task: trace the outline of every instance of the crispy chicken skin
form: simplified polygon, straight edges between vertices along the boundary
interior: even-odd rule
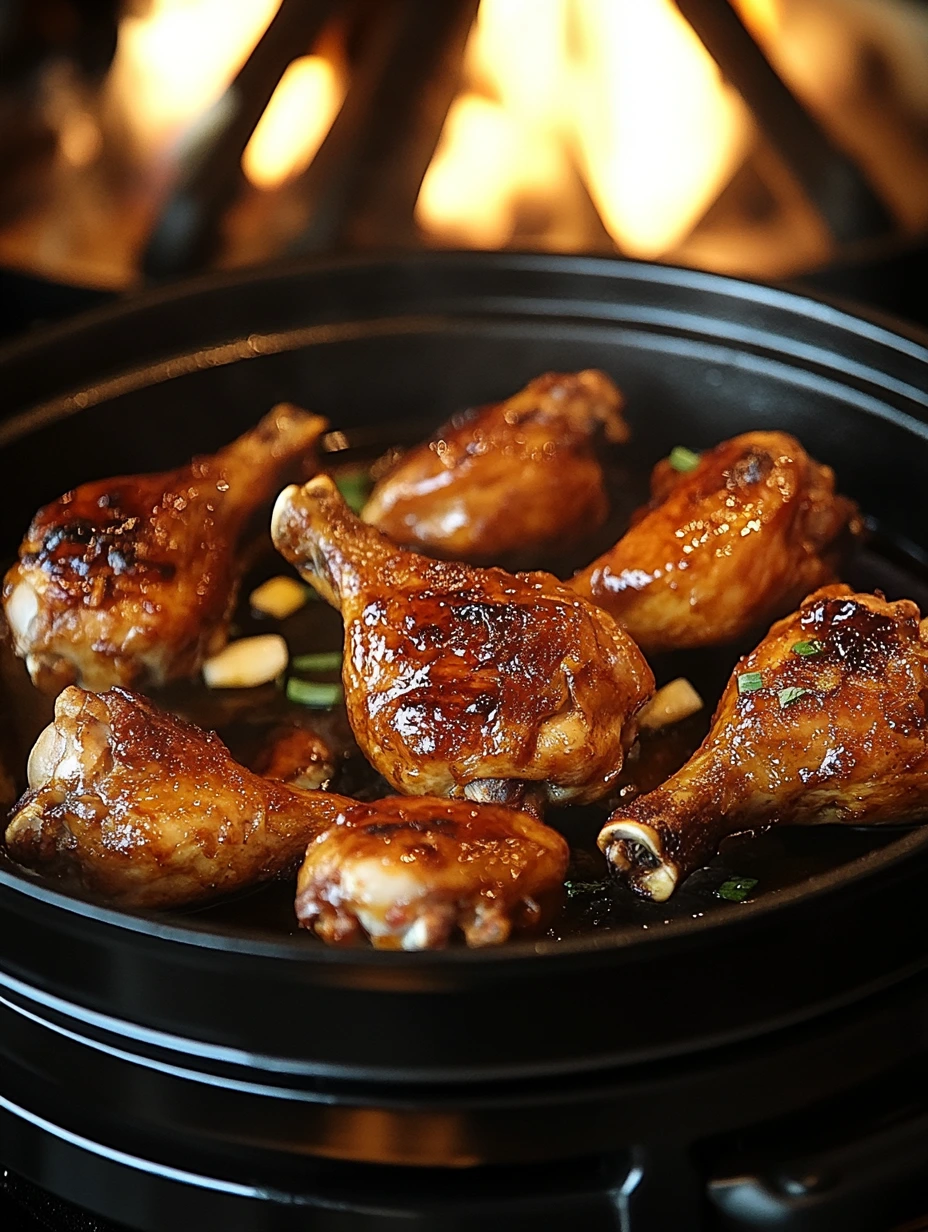
[[[620,773],[624,754],[636,735],[635,715],[653,691],[653,675],[637,647],[610,617],[547,574],[512,574],[430,559],[401,548],[352,514],[329,477],[319,476],[301,488],[292,485],[280,494],[273,514],[272,536],[278,549],[343,616],[345,628],[343,675],[349,719],[359,746],[377,770],[401,793],[518,801],[518,786],[528,783],[549,800],[588,801],[605,794]]]
[[[4,837],[10,854],[19,863],[57,876],[121,906],[158,908],[199,902],[296,870],[310,839],[335,822],[350,800],[320,792],[297,792],[282,783],[258,777],[235,762],[219,738],[158,709],[144,698],[118,687],[97,695],[71,685],[56,698],[55,719],[37,740],[29,759],[29,789],[15,807]]]
[[[475,563],[528,567],[584,538],[603,524],[608,512],[608,499],[596,446],[604,439],[622,443],[629,435],[621,413],[623,396],[604,372],[589,370],[575,373],[549,373],[539,377],[509,399],[457,415],[430,440],[407,452],[378,482],[361,516],[397,542],[436,557]]]
[[[472,947],[500,944],[514,931],[536,929],[556,902],[570,855],[565,839],[530,815],[503,806],[426,798],[392,798],[350,806],[335,825],[310,844],[297,882],[296,913],[303,927],[312,928],[329,943],[344,944],[367,934],[377,948],[414,950],[443,948],[458,931]]]
[[[704,453],[695,469],[680,474],[664,459],[652,474],[652,502],[617,544],[573,578],[571,586],[610,612],[647,653],[714,645],[731,640],[790,608],[817,587],[835,580],[834,567],[838,537],[857,522],[854,503],[835,494],[833,470],[814,461],[794,438],[784,433],[755,431],[738,436]]]
[[[724,835],[782,824],[871,824],[909,822],[928,814],[928,627],[912,601],[888,602],[879,595],[857,593],[836,584],[817,591],[794,614],[775,624],[761,644],[738,664],[719,703],[709,735],[690,761],[662,786],[615,811],[599,835],[599,845],[613,866],[641,893],[657,900],[666,900],[680,880],[712,856]]]
[[[6,575],[2,600],[17,655],[25,659],[34,684],[53,694],[71,682],[99,690],[113,685],[156,684],[196,674],[204,659],[224,645],[239,578],[237,542],[252,512],[273,494],[291,463],[309,456],[327,421],[285,404],[274,408],[256,427],[216,454],[199,458],[173,472],[91,481],[38,511],[21,546],[19,559]]]

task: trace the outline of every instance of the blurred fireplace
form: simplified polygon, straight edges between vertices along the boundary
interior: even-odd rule
[[[914,0],[577,0],[480,0],[267,0],[114,0],[110,7],[81,0],[10,0],[0,11],[0,152],[8,169],[0,187],[0,265],[84,285],[127,288],[144,278],[249,264],[297,251],[438,246],[616,253],[766,279],[782,279],[830,266],[869,248],[909,244],[928,232],[928,8]]]

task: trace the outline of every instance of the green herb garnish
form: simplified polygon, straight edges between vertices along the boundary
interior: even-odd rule
[[[749,897],[751,892],[758,883],[757,878],[743,877],[734,877],[725,881],[715,892],[716,896],[730,902],[742,903]]]
[[[810,692],[807,688],[794,686],[782,689],[778,691],[778,697],[780,708],[786,708],[802,696]]]
[[[741,674],[737,677],[737,684],[739,695],[744,695],[756,692],[763,687],[762,676],[760,672],[749,672]]]
[[[286,687],[286,696],[288,700],[307,707],[317,709],[330,709],[339,703],[343,698],[342,686],[337,683],[327,683],[303,680],[296,678],[289,678]]]
[[[671,451],[668,458],[670,466],[675,470],[681,473],[686,473],[695,469],[701,460],[699,454],[683,446],[675,446]]]
[[[341,669],[343,655],[341,651],[326,652],[308,653],[294,657],[291,662],[291,666],[294,670],[310,672],[317,671],[329,671]]]
[[[360,513],[368,499],[372,485],[369,473],[365,470],[357,470],[355,471],[347,471],[334,477],[336,485],[349,507],[356,513]]]
[[[802,657],[808,657],[816,655],[822,652],[824,648],[824,644],[817,639],[796,642],[791,648],[792,652]]]
[[[601,892],[608,889],[608,883],[603,881],[590,882],[566,880],[564,884],[568,897],[571,898],[584,894]]]

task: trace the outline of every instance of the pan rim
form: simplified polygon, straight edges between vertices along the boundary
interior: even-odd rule
[[[794,279],[779,283],[705,271],[669,263],[632,260],[619,257],[544,253],[514,250],[495,252],[454,248],[397,254],[348,254],[275,261],[238,269],[217,270],[172,282],[126,292],[114,302],[93,308],[63,322],[38,327],[23,337],[0,344],[0,366],[66,337],[152,308],[211,291],[239,288],[252,284],[293,280],[309,275],[358,270],[470,266],[477,260],[487,268],[595,275],[623,274],[631,280],[684,287],[692,290],[727,292],[728,297],[770,307],[801,309],[826,324],[840,325],[858,336],[882,343],[928,363],[928,329],[840,296],[831,296],[799,286]]]
[[[753,926],[797,903],[811,907],[892,870],[928,846],[928,823],[910,830],[878,851],[867,853],[791,886],[698,918],[682,917],[632,935],[628,930],[595,930],[582,936],[559,940],[544,938],[509,941],[503,945],[474,949],[458,946],[438,951],[380,951],[365,947],[339,949],[297,934],[272,939],[257,929],[240,928],[227,932],[219,926],[180,924],[176,915],[124,911],[50,886],[36,878],[0,868],[0,892],[8,890],[68,914],[129,933],[139,934],[158,942],[288,962],[321,961],[326,964],[368,966],[373,962],[391,968],[461,965],[566,959],[584,955],[594,958],[631,950],[658,950],[723,928],[727,937],[735,927]]]

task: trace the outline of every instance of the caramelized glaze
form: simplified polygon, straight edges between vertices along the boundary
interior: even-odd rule
[[[13,859],[122,906],[165,907],[203,901],[295,870],[311,838],[333,822],[350,801],[327,792],[297,792],[279,782],[257,776],[237,763],[219,738],[156,708],[149,700],[118,687],[97,695],[71,685],[57,697],[54,723],[40,735],[29,761],[29,790],[15,806],[4,839]]]
[[[545,573],[515,574],[432,560],[401,548],[351,514],[331,480],[322,475],[302,488],[286,488],[275,506],[272,531],[275,546],[342,613],[345,626],[344,682],[349,719],[361,750],[392,786],[403,793],[496,798],[496,791],[484,795],[479,784],[498,781],[539,784],[548,799],[580,801],[602,797],[616,780],[635,733],[635,714],[653,691],[653,674],[636,646],[608,615]]]
[[[35,685],[52,694],[73,681],[98,691],[116,684],[158,684],[197,673],[204,659],[224,645],[241,569],[235,548],[250,515],[269,497],[290,464],[309,455],[327,424],[323,419],[282,404],[269,413],[258,426],[215,455],[199,458],[173,472],[102,480],[85,484],[38,511],[21,546],[19,559],[6,574],[2,600],[17,654],[25,659]]]
[[[570,854],[566,841],[558,834],[529,815],[506,807],[421,797],[408,799],[394,798],[350,806],[338,822],[310,845],[298,879],[296,910],[301,923],[331,943],[344,944],[367,934],[378,948],[442,949],[456,933],[462,933],[469,946],[500,944],[514,931],[536,930],[557,901]]]
[[[798,611],[773,626],[765,640],[738,664],[720,700],[709,734],[692,758],[660,787],[612,813],[598,840],[607,857],[641,892],[658,899],[666,898],[682,878],[711,857],[726,834],[780,824],[900,824],[928,814],[928,622],[921,624],[918,606],[907,600],[889,603],[879,594],[854,593],[845,585],[820,589],[804,601]]]
[[[509,399],[460,414],[437,431],[432,439],[406,452],[376,485],[361,516],[399,543],[434,556],[480,564],[531,567],[585,538],[604,522],[610,507],[597,448],[604,438],[616,443],[627,441],[628,431],[621,414],[622,395],[603,372],[589,370],[576,373],[549,373],[537,378]]]
[[[794,438],[782,432],[751,432],[731,439],[706,452],[692,471],[679,474],[665,458],[652,473],[652,501],[616,545],[574,577],[571,586],[609,611],[647,653],[714,645],[735,639],[759,623],[787,610],[818,586],[834,580],[837,551],[842,533],[858,527],[855,505],[834,493],[834,472],[814,461]]]

